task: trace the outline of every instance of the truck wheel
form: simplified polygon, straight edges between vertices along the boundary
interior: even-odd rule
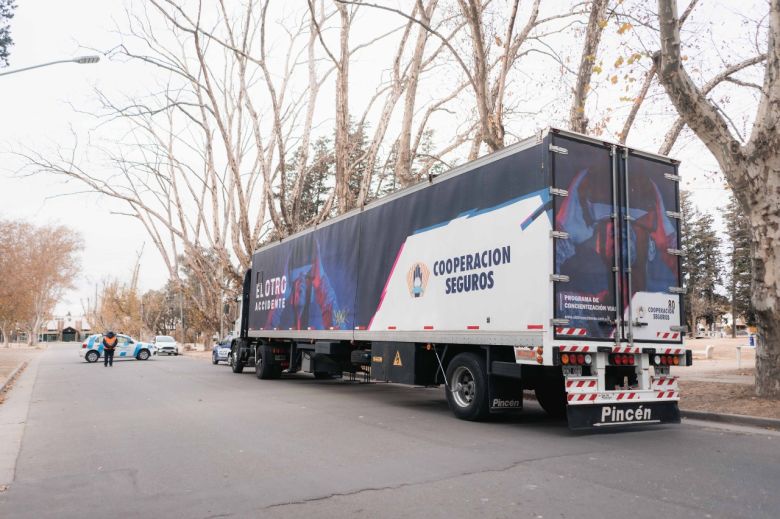
[[[238,374],[243,372],[244,365],[242,360],[240,358],[238,345],[234,345],[232,350],[230,354],[230,364],[233,372]]]
[[[548,415],[556,419],[560,419],[566,417],[566,399],[565,384],[562,376],[560,377],[554,377],[550,380],[538,385],[535,389],[535,394],[538,402]]]
[[[281,374],[281,366],[273,365],[267,361],[273,357],[270,345],[264,345],[266,344],[260,346],[259,350],[256,354],[256,374],[257,378],[266,380],[278,378]]]
[[[461,353],[452,359],[447,369],[447,379],[450,387],[445,389],[449,406],[455,416],[460,419],[474,421],[483,420],[489,413],[489,404],[487,378],[485,360],[475,353]]]
[[[88,352],[87,352],[85,356],[85,360],[89,363],[94,363],[95,361],[96,363],[99,358],[99,354],[96,350],[92,350]]]

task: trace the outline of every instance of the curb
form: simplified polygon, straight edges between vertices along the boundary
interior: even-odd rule
[[[7,387],[16,376],[27,366],[28,362],[23,360],[11,373],[2,384],[0,387],[0,393],[4,392]]]
[[[740,425],[769,428],[773,429],[780,430],[780,420],[776,419],[751,416],[709,412],[686,410],[680,410],[681,417],[686,418],[701,420]]]

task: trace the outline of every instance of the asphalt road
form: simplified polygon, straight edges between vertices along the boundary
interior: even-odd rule
[[[679,517],[780,518],[780,434],[754,429],[707,426],[700,423],[596,434],[573,434],[561,423],[548,420],[533,403],[522,416],[485,423],[468,423],[452,418],[441,390],[382,384],[361,385],[337,381],[317,381],[303,375],[275,381],[259,381],[251,369],[241,375],[199,359],[176,357],[116,362],[113,368],[81,362],[72,346],[57,345],[46,351],[37,367],[30,405],[13,483],[0,496],[0,518],[211,517],[363,517],[488,518]]]

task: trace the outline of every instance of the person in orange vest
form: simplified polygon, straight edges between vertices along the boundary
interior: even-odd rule
[[[113,366],[114,351],[116,347],[117,343],[117,339],[116,335],[113,331],[109,331],[103,338],[104,362],[104,367]]]

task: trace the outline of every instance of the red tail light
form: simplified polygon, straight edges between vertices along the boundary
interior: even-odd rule
[[[585,363],[585,358],[584,354],[578,354],[577,357],[577,363],[581,365]]]
[[[635,357],[632,355],[628,356],[627,355],[628,364],[630,365],[634,365],[635,361]]]
[[[661,356],[660,361],[662,366],[663,365],[667,365],[667,362],[668,360],[666,356]]]

